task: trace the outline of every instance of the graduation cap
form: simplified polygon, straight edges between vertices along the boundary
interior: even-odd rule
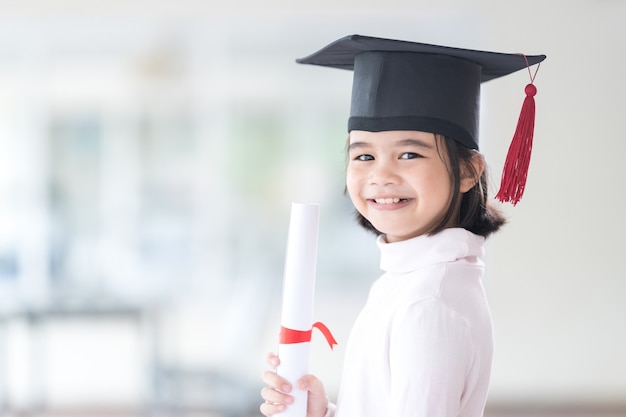
[[[478,149],[478,130],[480,87],[481,83],[512,73],[542,62],[547,56],[498,53],[355,35],[351,35],[333,42],[315,53],[297,60],[298,63],[345,69],[354,71],[351,107],[347,130],[383,131],[390,130],[416,130],[441,134],[454,139],[468,148]],[[536,90],[531,74],[531,82],[526,88],[526,97],[504,170],[500,191],[496,197],[503,201],[510,201],[515,205],[523,194],[531,151],[534,126],[534,97]]]

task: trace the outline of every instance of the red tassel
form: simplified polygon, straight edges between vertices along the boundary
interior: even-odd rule
[[[515,206],[522,198],[525,188],[531,155],[534,134],[535,114],[535,102],[534,97],[538,91],[533,83],[534,75],[525,89],[526,96],[523,103],[516,130],[509,148],[502,174],[500,189],[495,197],[502,202],[510,202]]]

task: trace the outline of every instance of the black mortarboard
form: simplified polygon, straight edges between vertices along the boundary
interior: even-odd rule
[[[351,107],[347,130],[383,131],[388,130],[417,130],[441,134],[452,138],[469,148],[478,149],[478,127],[480,92],[480,84],[539,63],[545,59],[545,55],[534,55],[510,54],[464,49],[397,40],[352,35],[337,40],[313,54],[297,60],[298,63],[354,70]]]

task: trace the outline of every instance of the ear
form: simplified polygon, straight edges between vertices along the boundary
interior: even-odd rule
[[[479,180],[484,171],[485,167],[485,161],[483,157],[479,152],[475,152],[470,160],[469,164],[461,166],[461,173],[460,192],[465,193],[472,189],[476,184]]]

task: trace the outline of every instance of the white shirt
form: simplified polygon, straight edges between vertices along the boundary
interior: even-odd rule
[[[459,228],[445,230],[434,236],[422,236],[395,243],[386,243],[382,235],[377,241],[381,254],[380,266],[384,273],[372,286],[367,302],[354,324],[346,349],[345,363],[335,417],[482,417],[487,395],[493,348],[491,317],[481,280],[485,269],[482,260],[484,238]]]

